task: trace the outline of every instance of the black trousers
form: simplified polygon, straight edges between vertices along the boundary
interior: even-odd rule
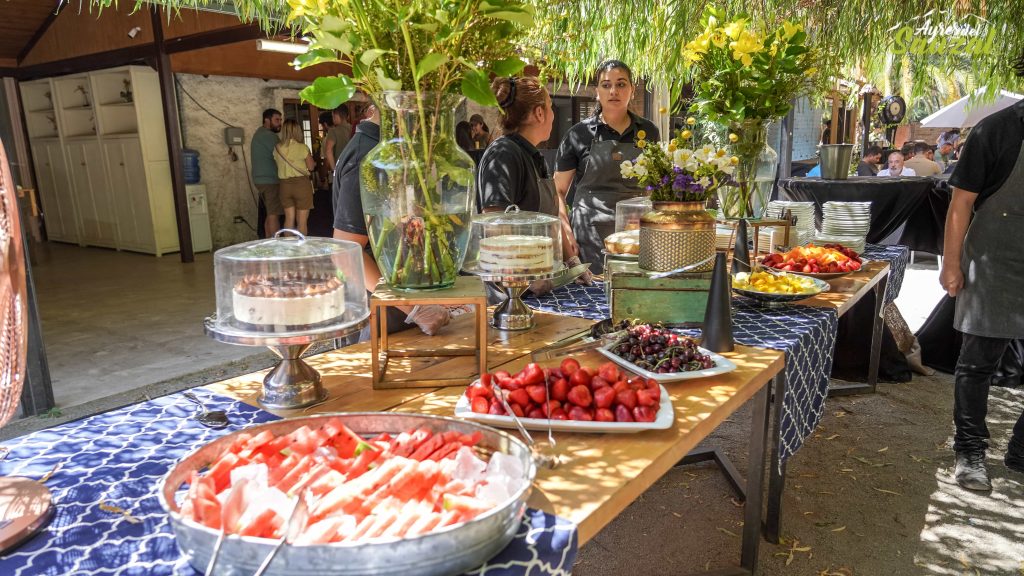
[[[957,452],[983,451],[987,448],[990,435],[986,423],[989,389],[1011,340],[963,334],[963,340],[959,358],[955,370],[955,390],[954,419],[956,430],[954,438],[954,448]],[[1013,437],[1011,441],[1017,451],[1024,449],[1024,410],[1013,427]]]

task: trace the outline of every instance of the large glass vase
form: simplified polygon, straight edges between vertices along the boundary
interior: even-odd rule
[[[730,131],[739,137],[732,145],[733,151],[739,160],[735,176],[736,186],[721,186],[718,191],[719,199],[719,215],[728,219],[757,219],[763,216],[771,196],[778,167],[778,155],[767,143],[767,127],[770,120],[752,119],[730,125]]]
[[[474,165],[472,159],[456,144],[454,112],[462,97],[426,93],[418,95],[413,92],[385,92],[381,103],[381,141],[366,157],[361,167],[361,198],[372,251],[384,279],[391,287],[407,290],[426,290],[450,287],[454,284],[465,257],[474,205]]]

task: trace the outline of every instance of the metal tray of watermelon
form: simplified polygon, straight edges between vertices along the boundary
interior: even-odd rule
[[[380,542],[285,546],[277,555],[266,574],[284,576],[304,575],[381,576],[417,574],[438,576],[459,574],[480,566],[507,546],[519,529],[536,473],[530,450],[523,442],[504,432],[472,422],[453,418],[399,413],[337,413],[281,420],[255,426],[222,437],[194,451],[182,459],[161,481],[157,500],[167,513],[179,548],[194,568],[202,574],[210,559],[220,532],[180,516],[177,495],[195,471],[201,471],[227,449],[239,434],[247,432],[255,435],[266,429],[279,435],[288,433],[304,425],[314,428],[331,418],[340,417],[351,430],[367,438],[385,432],[395,435],[415,428],[424,427],[434,432],[457,431],[464,434],[480,431],[484,437],[477,447],[487,451],[501,451],[521,460],[528,482],[511,499],[470,521],[450,526],[416,537]],[[271,539],[230,535],[224,540],[217,564],[217,574],[246,575],[253,574],[278,541]]]

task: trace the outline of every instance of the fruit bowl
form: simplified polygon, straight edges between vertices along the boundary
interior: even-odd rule
[[[824,280],[834,279],[846,276],[861,271],[859,270],[851,270],[839,272],[820,272],[816,273],[812,272],[806,272],[794,270],[790,272],[792,274],[814,278]],[[868,265],[871,261],[866,259],[860,258],[861,270]],[[764,266],[763,258],[758,260]],[[780,270],[778,268],[770,267],[774,270]]]
[[[770,306],[794,302],[807,299],[815,296],[823,292],[830,290],[830,285],[823,280],[816,278],[807,278],[813,282],[814,287],[812,291],[797,293],[783,293],[759,291],[747,288],[739,288],[735,286],[732,288],[735,293],[748,297]]]
[[[518,531],[536,472],[530,450],[523,442],[504,432],[459,419],[400,413],[342,413],[287,419],[254,426],[222,437],[192,452],[171,469],[159,484],[158,501],[167,513],[180,550],[192,566],[201,573],[205,570],[218,539],[219,531],[184,517],[176,493],[198,472],[209,466],[243,434],[257,435],[265,431],[283,435],[305,426],[317,428],[333,418],[340,418],[349,429],[365,439],[380,433],[396,434],[418,428],[439,432],[479,433],[481,437],[477,451],[504,452],[519,461],[525,473],[525,484],[509,500],[465,522],[437,529],[416,537],[362,542],[283,546],[266,573],[284,576],[307,575],[395,575],[412,574],[443,575],[461,573],[479,566],[505,548]],[[252,574],[277,543],[276,539],[230,535],[223,540],[217,564],[225,573]]]
[[[838,244],[827,244],[823,246],[808,245],[796,247],[784,253],[772,253],[758,259],[759,263],[766,268],[819,279],[829,279],[838,278],[861,270],[868,261],[862,259],[857,252]]]

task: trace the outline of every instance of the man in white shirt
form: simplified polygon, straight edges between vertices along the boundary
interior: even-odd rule
[[[891,176],[895,177],[902,176],[917,176],[916,172],[911,168],[904,166],[904,155],[898,151],[893,151],[888,158],[888,168],[882,170],[878,172],[877,176],[881,177],[886,176]]]

